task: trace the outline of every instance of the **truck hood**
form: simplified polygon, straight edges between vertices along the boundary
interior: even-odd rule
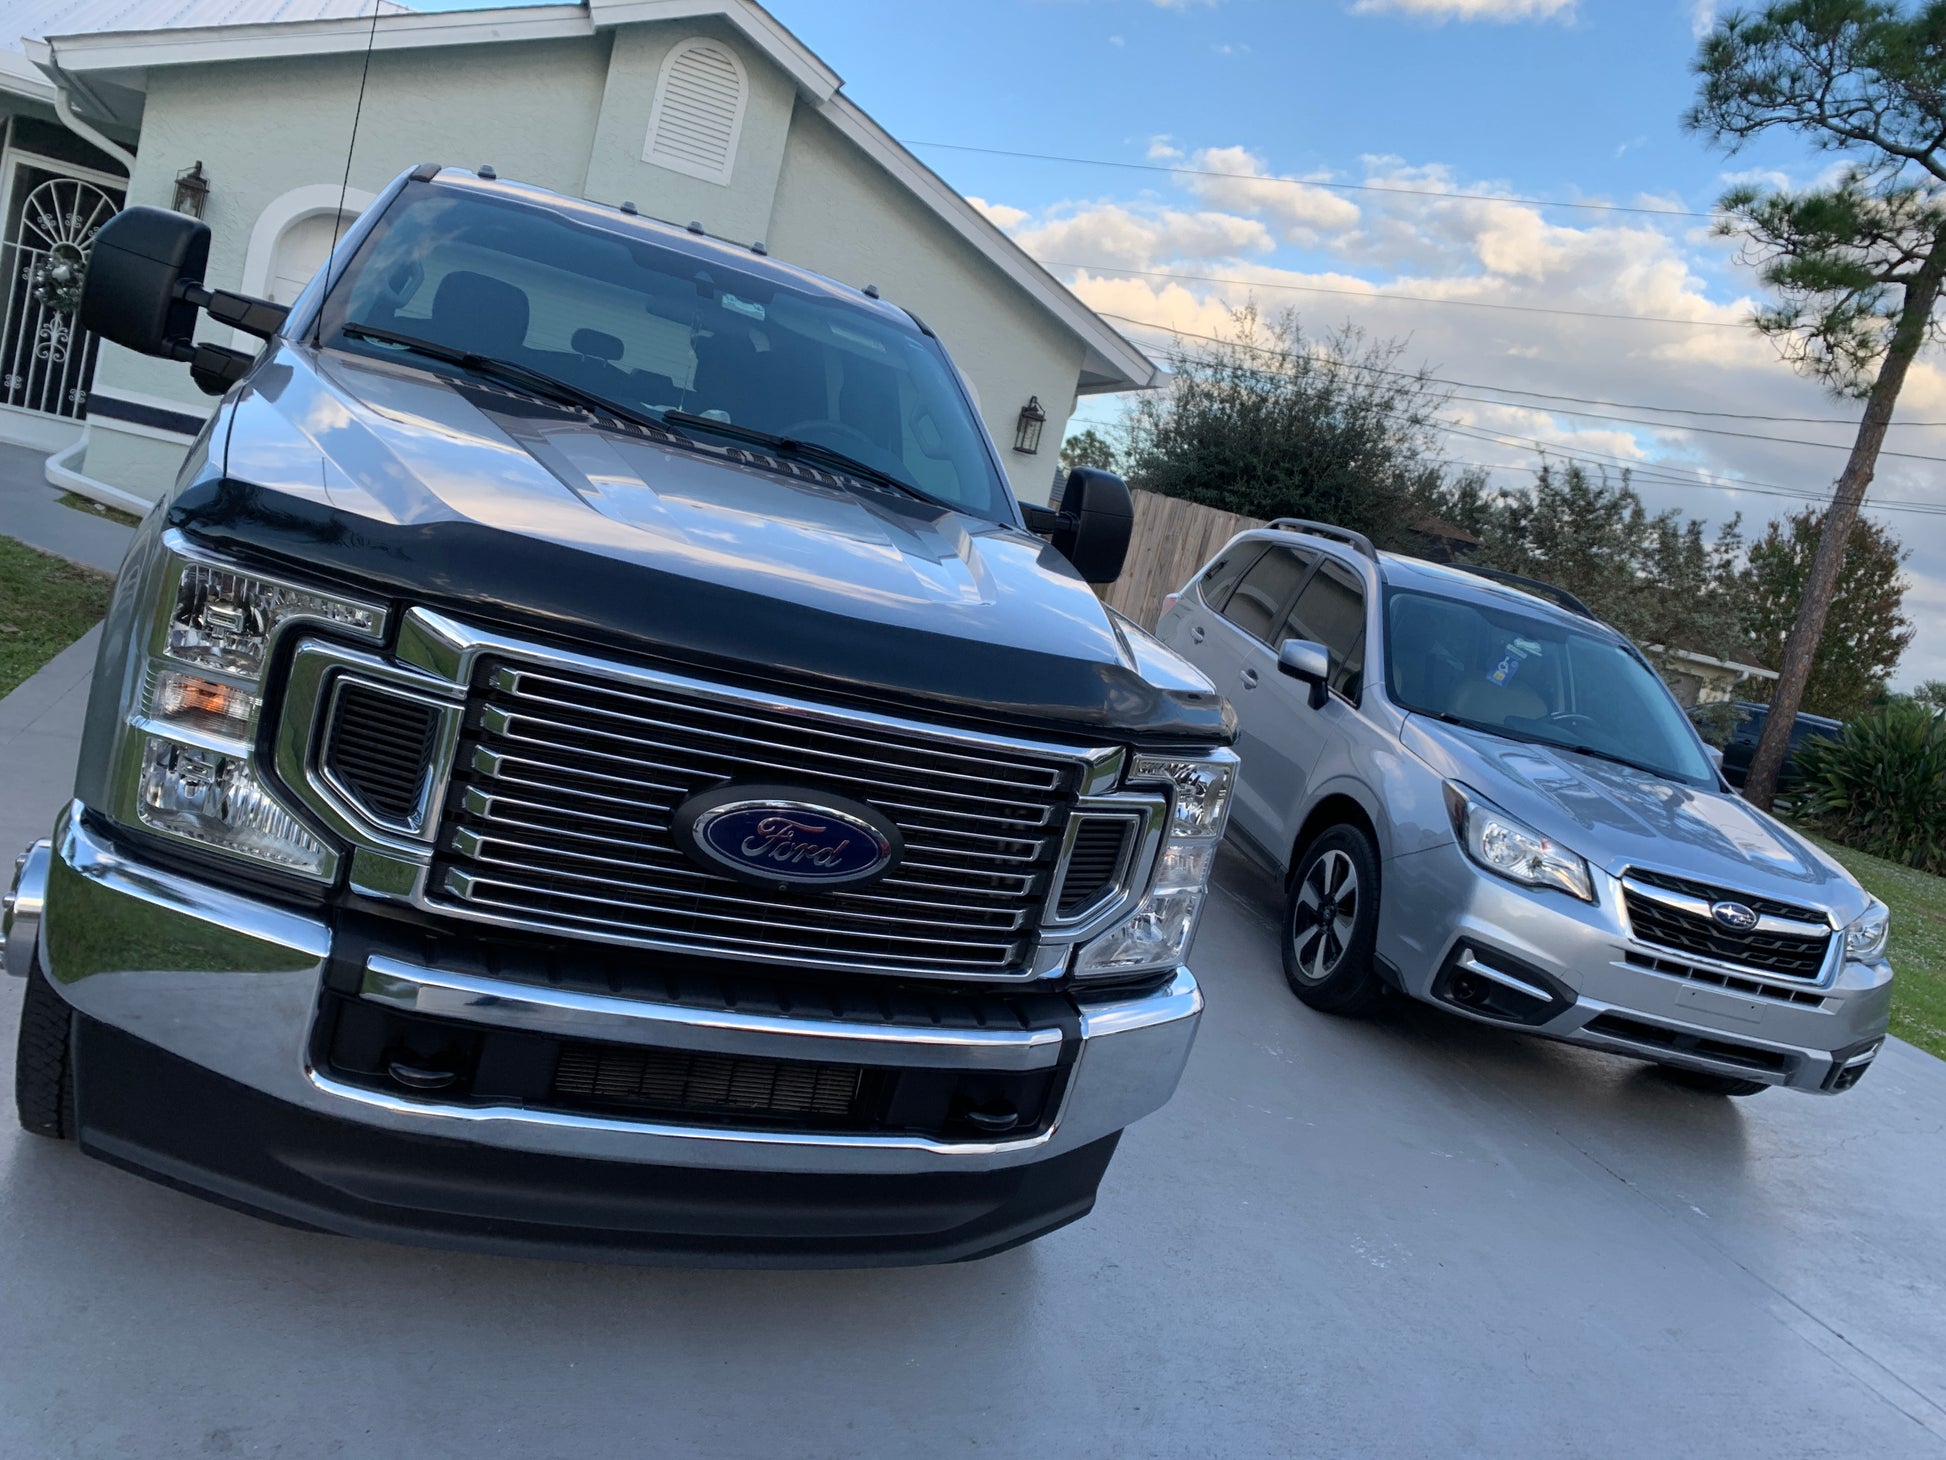
[[[1223,741],[1234,732],[1229,708],[1194,668],[1104,605],[1057,552],[1027,532],[727,444],[684,445],[645,431],[612,428],[497,386],[280,342],[230,405],[222,475],[184,484],[171,505],[171,522],[213,549],[275,559],[471,617],[635,654],[826,687],[850,696],[920,702],[979,717],[1135,739]]]
[[[1717,886],[1830,910],[1843,924],[1864,910],[1868,896],[1841,866],[1783,825],[1730,792],[1691,787],[1640,770],[1574,752],[1518,742],[1412,714],[1400,732],[1405,745],[1442,776],[1458,781],[1616,877],[1631,867],[1658,870]]]

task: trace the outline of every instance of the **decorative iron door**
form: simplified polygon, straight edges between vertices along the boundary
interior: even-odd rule
[[[9,281],[4,318],[0,323],[0,403],[59,417],[82,417],[99,342],[76,325],[75,313],[91,247],[98,229],[123,205],[120,192],[24,163],[18,166],[4,252],[4,274]]]

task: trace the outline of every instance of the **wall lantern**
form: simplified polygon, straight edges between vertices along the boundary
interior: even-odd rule
[[[1030,400],[1021,410],[1018,417],[1014,449],[1022,454],[1034,454],[1038,452],[1042,433],[1047,417],[1036,396],[1030,396]]]
[[[203,163],[198,159],[192,168],[176,175],[173,206],[173,210],[197,218],[203,217],[206,200],[210,189],[210,182],[203,170]]]

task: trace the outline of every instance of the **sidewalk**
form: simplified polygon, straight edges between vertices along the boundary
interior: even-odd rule
[[[10,869],[12,855],[31,841],[47,835],[59,808],[70,796],[91,677],[101,630],[99,625],[55,657],[0,701],[0,765],[6,765],[8,793],[0,798],[0,849],[6,856],[0,876]],[[68,508],[54,509],[78,517]]]
[[[118,569],[134,531],[118,522],[61,504],[59,492],[47,483],[44,474],[45,453],[14,445],[0,443],[0,534],[57,556],[111,573]]]

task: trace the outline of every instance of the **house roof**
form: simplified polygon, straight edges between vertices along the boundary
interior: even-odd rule
[[[138,128],[150,68],[217,61],[394,50],[585,36],[630,23],[714,18],[731,25],[791,79],[802,99],[1085,344],[1079,391],[1097,393],[1149,387],[1158,375],[1154,362],[1085,305],[966,200],[842,94],[843,79],[754,0],[595,0],[504,9],[421,13],[381,0],[386,10],[374,18],[370,0],[26,0],[21,4],[8,7],[45,16],[39,29],[24,28],[24,50],[41,74],[43,100],[58,84],[78,110],[111,127]],[[0,50],[0,89],[17,89]],[[92,30],[83,17],[130,28]]]

